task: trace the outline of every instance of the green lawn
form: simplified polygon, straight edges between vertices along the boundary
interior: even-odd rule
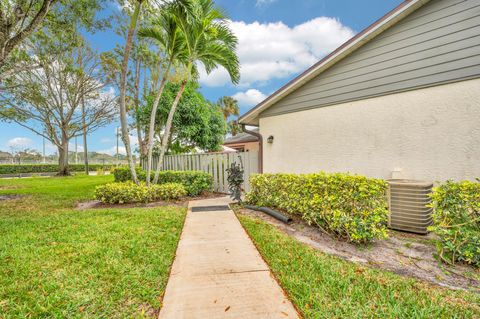
[[[77,176],[64,178],[36,178],[8,180],[0,180],[0,194],[13,193],[27,195],[22,198],[0,202],[0,318],[37,318],[41,317],[72,318],[113,318],[154,317],[160,306],[160,299],[163,294],[185,216],[185,209],[176,207],[92,210],[80,211],[72,209],[77,201],[91,199],[95,186],[112,181],[112,176]]]
[[[285,290],[298,308],[303,313],[305,318],[480,318],[480,294],[445,289],[412,279],[407,278],[385,271],[372,269],[321,253],[301,243],[262,221],[248,217],[239,216],[242,223]]]

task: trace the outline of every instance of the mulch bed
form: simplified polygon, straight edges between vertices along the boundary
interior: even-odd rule
[[[179,200],[165,201],[159,201],[148,203],[121,204],[105,204],[97,200],[90,201],[77,203],[76,208],[80,210],[91,209],[96,209],[119,208],[135,208],[142,207],[147,208],[165,206],[174,206],[187,207],[189,201],[221,197],[226,195],[222,193],[210,192],[205,192],[195,197],[186,197]]]
[[[464,264],[459,264],[451,266],[440,262],[434,257],[436,250],[432,242],[433,233],[426,236],[390,230],[388,239],[380,240],[366,246],[358,246],[338,239],[321,231],[316,227],[309,225],[297,216],[292,216],[293,222],[286,224],[266,214],[237,206],[234,209],[236,213],[261,219],[273,225],[279,230],[319,251],[356,263],[360,263],[375,268],[385,269],[401,275],[425,280],[438,285],[456,289],[466,289],[475,291],[480,293],[480,270]]]

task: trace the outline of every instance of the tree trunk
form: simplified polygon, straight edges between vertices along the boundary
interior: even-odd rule
[[[171,60],[170,60],[165,71],[164,75],[160,84],[159,90],[152,106],[149,125],[147,143],[147,168],[146,181],[147,185],[150,185],[150,180],[151,176],[150,176],[152,168],[153,145],[154,143],[155,121],[158,107],[167,79],[169,71],[171,67]]]
[[[138,180],[135,169],[135,165],[133,159],[129,138],[128,125],[127,119],[126,98],[126,77],[128,66],[129,56],[132,46],[133,42],[133,38],[136,28],[142,3],[142,0],[137,0],[133,14],[131,19],[125,46],[123,62],[122,63],[120,83],[120,117],[122,136],[122,140],[125,146],[128,161],[131,173],[132,179],[134,183],[138,184]]]
[[[59,155],[59,170],[57,174],[59,176],[66,176],[70,175],[68,161],[68,145],[69,141],[65,132],[62,132],[62,143],[61,147],[58,147]]]
[[[162,136],[162,141],[160,153],[154,178],[153,183],[155,184],[158,182],[159,174],[161,167],[163,163],[163,159],[167,148],[170,136],[171,126],[172,128],[173,119],[176,109],[184,91],[187,81],[186,79],[182,83],[173,103],[168,116],[163,137]],[[148,176],[147,179],[148,181]]]
[[[139,117],[135,113],[136,126],[137,136],[139,149],[140,153],[140,157],[141,159],[145,159],[147,154],[146,149],[145,142],[142,135],[142,128]],[[135,109],[136,113],[138,113],[140,105],[140,101],[139,97],[140,93],[140,87],[139,82],[140,84],[141,68],[140,61],[138,60],[136,64],[135,87]]]
[[[85,120],[85,116],[86,116],[85,112],[85,108],[84,99],[82,95],[82,102],[81,100],[82,106],[82,125],[83,133],[84,159],[85,172],[88,177],[89,173],[89,167],[88,156],[87,137],[87,128]]]

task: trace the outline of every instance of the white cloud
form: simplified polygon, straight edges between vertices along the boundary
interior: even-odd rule
[[[7,147],[16,149],[17,148],[22,148],[24,149],[30,147],[32,144],[32,140],[28,138],[24,137],[16,137],[7,141]]]
[[[281,79],[300,72],[313,64],[353,36],[354,32],[336,19],[327,17],[319,17],[293,27],[288,26],[282,22],[267,23],[234,21],[230,22],[230,27],[238,38],[239,43],[237,50],[241,66],[241,86],[249,86],[255,84],[264,84],[273,79]],[[204,69],[200,67],[201,83],[208,86],[222,86],[229,83],[229,77],[226,71],[220,68],[207,75]]]
[[[256,0],[256,6],[261,6],[268,5],[272,3],[276,2],[276,0]]]
[[[266,95],[256,89],[250,89],[244,92],[239,92],[233,95],[232,97],[236,99],[238,102],[240,106],[248,107],[253,106],[264,100],[266,97]]]

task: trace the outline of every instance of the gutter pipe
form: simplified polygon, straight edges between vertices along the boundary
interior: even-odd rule
[[[261,175],[263,172],[263,138],[261,134],[257,132],[252,131],[247,129],[245,124],[242,124],[242,131],[250,135],[257,137],[259,141],[259,145],[258,164],[258,171]]]
[[[265,207],[261,207],[250,205],[245,205],[246,208],[257,211],[263,212],[285,223],[288,223],[292,221],[293,220],[289,217],[285,216],[278,212],[272,209]]]

